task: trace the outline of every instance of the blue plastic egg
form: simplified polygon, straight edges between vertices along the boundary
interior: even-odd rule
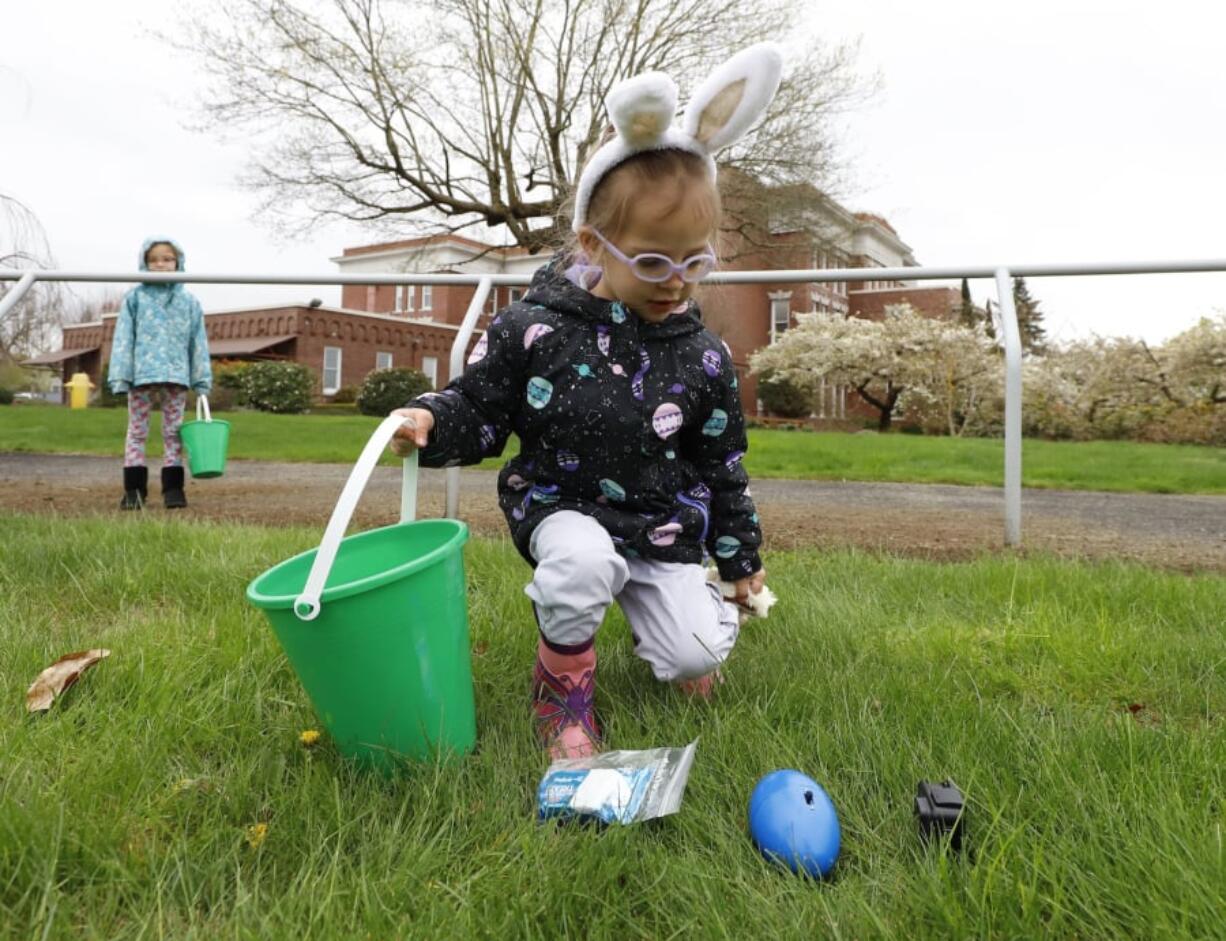
[[[765,858],[798,873],[803,872],[814,878],[821,878],[829,874],[835,864],[840,849],[840,827],[833,803],[820,785],[799,771],[786,769],[768,773],[755,786],[749,802],[749,828],[752,839]]]

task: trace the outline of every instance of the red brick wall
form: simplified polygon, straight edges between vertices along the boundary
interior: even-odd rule
[[[448,382],[448,360],[456,331],[427,324],[378,320],[353,314],[308,310],[303,312],[294,357],[295,361],[305,364],[322,378],[324,347],[337,346],[342,349],[340,386],[359,386],[368,372],[376,368],[376,352],[391,352],[393,367],[421,368],[423,356],[435,356],[438,361],[438,383],[440,387]]]
[[[298,317],[310,309],[298,306],[277,307],[252,311],[239,311],[223,314],[213,314],[206,317],[206,329],[210,340],[237,339],[241,338],[293,334],[297,332]]]
[[[373,308],[367,305],[371,298],[365,285],[345,285],[342,291],[342,307],[352,310],[376,312],[406,318],[417,318],[429,316],[435,323],[460,326],[476,288],[468,285],[433,285],[430,310],[421,309],[421,285],[417,286],[414,296],[414,310],[402,312],[394,310],[395,299],[394,286],[381,286],[376,289]],[[497,295],[493,310],[501,309],[509,303],[509,288],[499,287],[491,290],[491,295]],[[483,328],[488,319],[483,319],[479,324],[479,328]]]
[[[704,323],[730,346],[740,382],[742,408],[747,415],[757,414],[757,377],[749,373],[749,358],[752,353],[770,343],[770,293],[791,291],[790,308],[793,314],[811,310],[810,285],[806,283],[764,283],[760,284],[710,285],[701,287],[695,294],[704,315]],[[745,244],[734,242],[724,246],[723,270],[747,270],[808,268],[810,261],[807,248],[797,239],[784,234],[777,246],[767,249],[753,249]]]
[[[961,303],[961,294],[956,288],[938,287],[913,287],[873,291],[854,291],[849,294],[852,315],[874,320],[882,320],[886,306],[908,303],[918,312],[928,317],[945,319],[956,315]]]
[[[386,284],[375,285],[347,284],[342,286],[341,306],[347,309],[362,310],[379,313],[390,313],[394,311],[396,285]]]

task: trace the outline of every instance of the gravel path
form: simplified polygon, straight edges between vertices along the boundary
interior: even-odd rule
[[[1003,497],[996,488],[933,485],[756,479],[751,487],[763,519],[768,550],[799,547],[853,547],[935,558],[961,558],[1001,548],[1003,540]],[[1205,570],[1226,573],[1226,497],[1109,493],[1026,489],[1023,494],[1023,548],[1080,557],[1127,558],[1186,571]],[[222,479],[189,482],[187,518],[224,519],[258,524],[323,526],[351,465],[230,461]],[[66,515],[113,514],[121,489],[120,461],[107,457],[0,453],[0,511],[42,512]],[[465,469],[461,474],[461,513],[476,533],[503,534],[506,528],[494,497],[495,473]],[[393,521],[398,508],[399,470],[378,467],[356,517],[361,528]],[[425,469],[421,475],[419,515],[436,516],[443,512],[444,473]],[[149,512],[164,513],[156,497]]]

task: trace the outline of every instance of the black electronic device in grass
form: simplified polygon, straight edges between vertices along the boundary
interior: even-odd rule
[[[956,850],[962,849],[965,833],[965,798],[952,780],[947,779],[939,783],[919,781],[913,807],[919,823],[921,837],[926,840],[949,835],[949,845]]]

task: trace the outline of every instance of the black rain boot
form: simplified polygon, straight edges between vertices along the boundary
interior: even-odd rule
[[[184,483],[185,475],[183,466],[162,467],[161,474],[164,505],[167,509],[183,508],[188,505],[184,491]]]
[[[143,466],[123,467],[124,494],[119,506],[121,510],[133,510],[142,509],[147,499],[147,486],[148,476],[147,467]]]

